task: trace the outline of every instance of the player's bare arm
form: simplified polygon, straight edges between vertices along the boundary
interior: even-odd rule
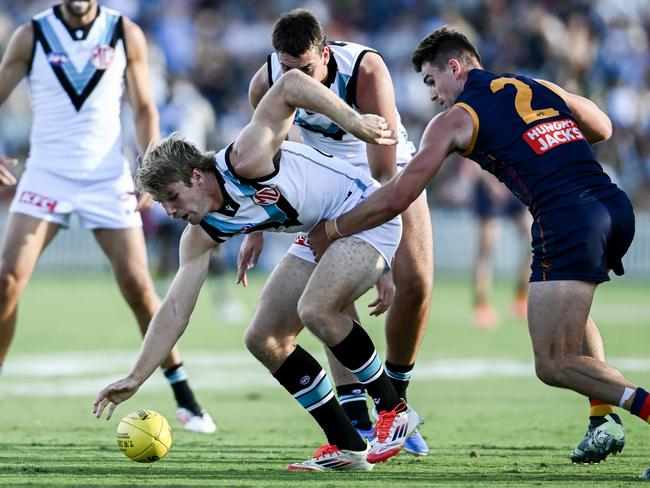
[[[310,247],[318,260],[333,240],[381,225],[403,212],[424,190],[429,181],[436,175],[447,155],[455,151],[462,152],[470,145],[474,131],[473,118],[461,107],[454,107],[435,117],[428,125],[421,140],[420,149],[405,169],[376,191],[352,210],[339,217],[334,221],[321,222],[309,234]]]
[[[552,90],[562,98],[567,105],[587,140],[591,144],[595,144],[609,139],[613,132],[611,120],[594,102],[584,97],[569,92],[555,84],[545,80],[537,80]]]
[[[147,63],[147,45],[145,37],[140,27],[127,18],[123,17],[127,51],[128,55],[126,73],[126,89],[129,102],[133,110],[138,141],[141,151],[146,150],[150,143],[159,141],[159,115],[150,92],[150,81]]]
[[[394,131],[389,130],[383,118],[373,114],[359,114],[323,85],[297,70],[290,70],[276,82],[259,104],[250,123],[244,128],[235,142],[231,155],[231,162],[239,175],[249,178],[254,178],[269,175],[273,170],[272,157],[277,151],[291,128],[296,108],[300,107],[313,112],[321,113],[335,121],[345,130],[365,141],[380,144],[395,144]]]
[[[34,35],[31,23],[27,23],[19,27],[10,38],[7,48],[0,64],[0,105],[3,104],[20,81],[28,72],[34,41]]]
[[[99,419],[104,409],[108,406],[107,421],[111,417],[116,406],[133,395],[144,382],[167,357],[187,326],[192,312],[196,304],[201,287],[207,275],[210,252],[218,244],[206,234],[200,226],[189,225],[184,231],[180,245],[180,262],[179,269],[161,306],[149,325],[137,362],[128,376],[108,386],[99,393],[93,405],[93,412]]]
[[[248,95],[250,104],[253,109],[256,109],[264,95],[268,92],[270,88],[268,76],[268,70],[266,64],[263,64],[253,77],[249,85]]]
[[[380,55],[372,52],[364,56],[359,67],[356,89],[357,106],[362,113],[369,113],[381,116],[385,119],[390,130],[397,131],[397,126],[394,89],[389,71]],[[386,146],[367,143],[366,148],[370,170],[373,177],[383,184],[396,174],[396,146]]]
[[[147,60],[147,46],[145,37],[140,27],[127,18],[123,17],[127,55],[127,66],[125,71],[127,96],[133,110],[134,122],[140,151],[145,151],[151,142],[157,142],[160,136],[159,129],[159,115],[150,92],[150,81]],[[145,210],[151,207],[153,201],[147,193],[142,193],[138,200],[137,211]]]
[[[33,29],[31,23],[23,25],[16,30],[10,39],[9,43],[0,64],[0,106],[5,102],[13,90],[28,71],[34,39]],[[0,154],[0,185],[12,185],[16,184],[16,179],[8,168],[16,164],[16,160]]]

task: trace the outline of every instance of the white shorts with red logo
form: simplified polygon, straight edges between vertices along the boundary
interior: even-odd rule
[[[400,241],[402,228],[401,219],[399,216],[379,226],[359,233],[352,236],[365,241],[377,250],[382,256],[387,264],[387,270],[391,267],[395,253]],[[297,233],[292,243],[287,252],[299,258],[312,263],[316,262],[309,246],[309,241],[306,233]]]
[[[16,194],[9,210],[68,227],[71,214],[76,213],[83,228],[90,229],[116,229],[138,227],[142,225],[140,213],[136,211],[137,200],[132,177],[128,171],[118,177],[99,181],[77,180],[56,175],[40,168],[27,168],[22,175],[16,190]]]

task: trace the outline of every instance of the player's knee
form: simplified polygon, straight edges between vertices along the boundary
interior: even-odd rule
[[[152,298],[155,293],[153,286],[148,280],[134,276],[129,276],[129,277],[121,279],[119,284],[123,294],[127,301],[132,307],[139,308],[145,306]]]
[[[267,342],[268,336],[263,335],[259,333],[257,329],[251,326],[246,331],[244,337],[244,341],[247,348],[252,355],[258,358],[267,350]]]
[[[308,329],[313,330],[314,328],[318,329],[323,322],[325,313],[323,309],[314,302],[302,296],[298,303],[297,309],[300,320]]]
[[[249,352],[260,361],[265,364],[268,357],[277,356],[280,351],[287,351],[285,355],[289,355],[293,347],[293,341],[291,337],[281,338],[269,334],[251,325],[247,330],[244,337],[245,344]]]
[[[0,271],[0,303],[17,299],[20,289],[20,279],[16,272],[13,270],[3,267]]]
[[[562,374],[560,365],[555,361],[554,361],[549,358],[536,358],[535,363],[535,369],[537,377],[544,383],[550,386],[562,386]]]
[[[426,272],[423,270],[413,270],[414,272],[407,274],[400,275],[395,281],[396,288],[399,293],[409,298],[410,301],[414,303],[426,303],[430,300],[433,286],[433,276],[432,272]]]

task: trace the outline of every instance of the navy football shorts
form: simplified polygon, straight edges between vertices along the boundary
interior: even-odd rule
[[[533,255],[530,282],[558,280],[577,280],[598,283],[609,281],[608,273],[611,268],[617,276],[624,274],[622,259],[631,244],[635,231],[635,220],[632,206],[626,194],[622,191],[614,195],[597,201],[551,211],[535,218],[532,227],[532,239]]]

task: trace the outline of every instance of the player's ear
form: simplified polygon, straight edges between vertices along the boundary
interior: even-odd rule
[[[192,177],[191,179],[193,184],[199,184],[203,179],[203,173],[200,169],[196,168],[192,168]]]
[[[327,65],[329,61],[331,54],[331,52],[329,46],[324,46],[322,52],[322,58],[325,65]]]
[[[457,77],[461,74],[463,66],[462,65],[459,61],[458,59],[453,58],[448,61],[448,66],[452,73],[453,74]]]

